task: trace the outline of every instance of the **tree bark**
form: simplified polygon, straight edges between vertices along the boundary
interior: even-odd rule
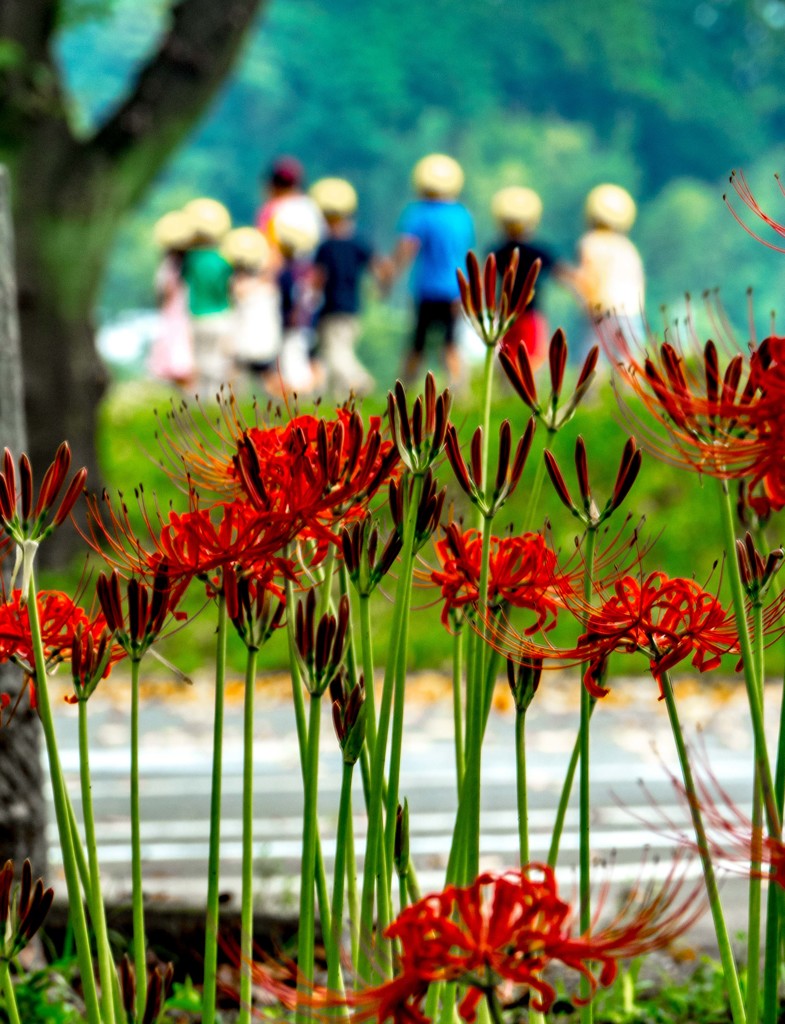
[[[176,147],[185,139],[224,80],[238,54],[245,34],[265,0],[180,0],[172,6],[170,23],[157,49],[140,70],[126,97],[88,139],[76,138],[69,123],[67,102],[51,49],[59,8],[58,0],[4,0],[0,5],[0,37],[18,53],[0,69],[0,160],[5,155],[13,176],[19,301],[30,457],[36,474],[42,473],[62,439],[70,441],[76,466],[88,466],[90,488],[100,487],[95,441],[95,412],[106,382],[94,348],[93,311],[116,229],[123,215],[139,200]],[[74,535],[61,530],[42,553],[50,556]]]
[[[0,864],[11,858],[18,868],[26,857],[31,858],[36,874],[46,873],[47,852],[39,722],[23,694],[12,720],[0,726]],[[0,165],[0,445],[9,447],[17,458],[26,445],[23,407],[23,388],[13,255],[14,249],[8,172]],[[20,671],[9,663],[0,666],[0,692],[9,695],[12,708],[20,696],[22,681]],[[6,572],[4,583],[9,585]]]

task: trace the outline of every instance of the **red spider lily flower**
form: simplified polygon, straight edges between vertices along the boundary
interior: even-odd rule
[[[595,581],[595,592],[600,604],[593,605],[584,601],[575,587],[563,589],[564,603],[584,629],[574,647],[557,648],[516,630],[500,616],[486,618],[485,627],[492,645],[507,657],[517,661],[539,661],[548,668],[587,664],[583,682],[593,696],[599,698],[609,693],[601,684],[608,659],[613,652],[642,653],[648,657],[651,671],[661,688],[661,676],[687,657],[702,672],[718,667],[724,654],[739,654],[738,629],[735,616],[724,609],[717,596],[704,590],[692,579],[668,578],[663,572],[654,572],[645,577],[620,574],[614,569],[608,579]],[[784,628],[781,619],[785,602],[781,595],[763,609],[763,630],[768,642],[782,635]]]
[[[359,760],[365,738],[365,728],[366,712],[364,679],[361,675],[356,685],[348,687],[345,672],[340,672],[330,683],[330,696],[332,700],[332,714],[334,727],[345,764],[354,764]]]
[[[149,974],[145,1008],[139,1024],[156,1024],[160,1017],[174,977],[174,966],[170,963],[163,966],[156,966]],[[120,963],[119,972],[120,987],[123,1006],[129,1020],[135,1020],[136,994],[136,977],[134,967],[125,953]]]
[[[256,565],[253,572],[238,571],[236,566],[226,566],[223,573],[223,588],[226,599],[227,615],[248,650],[259,650],[282,624],[286,603],[285,591],[277,581],[283,569],[290,579],[295,577],[288,560],[277,559],[262,565]]]
[[[642,894],[636,891],[609,925],[576,937],[572,931],[573,914],[571,906],[560,898],[553,869],[535,862],[519,870],[482,874],[468,887],[450,886],[403,909],[384,934],[400,944],[400,963],[395,977],[381,984],[340,994],[317,988],[304,995],[307,1008],[325,1014],[341,1007],[353,1024],[392,1019],[397,1024],[427,1024],[423,1004],[431,983],[456,982],[465,992],[457,1009],[461,1019],[471,1024],[476,1018],[478,1005],[485,996],[497,996],[502,985],[514,984],[531,992],[531,1008],[547,1013],[557,996],[553,987],[542,976],[547,967],[557,962],[588,980],[592,998],[599,985],[608,986],[616,979],[619,960],[667,946],[694,922],[701,910],[699,886],[684,894],[683,882],[674,869],[661,890]],[[255,980],[290,1005],[294,994],[264,965],[254,965]]]
[[[766,559],[759,553],[749,532],[747,532],[744,540],[736,540],[737,556],[742,583],[748,598],[753,604],[760,603],[768,591],[774,577],[781,567],[785,554],[782,548],[778,548],[768,554]]]
[[[542,630],[547,631],[555,626],[558,611],[564,604],[563,589],[567,582],[558,571],[556,556],[539,533],[491,537],[488,585],[488,606],[492,612],[504,604],[533,611],[536,615],[536,622],[526,631],[526,635]],[[482,540],[480,532],[474,529],[462,531],[456,523],[450,523],[445,529],[445,537],[434,545],[441,568],[430,573],[428,579],[441,588],[443,601],[442,623],[449,628],[450,612],[475,610],[479,599]]]
[[[121,590],[121,578],[115,570],[108,576],[100,573],[96,586],[97,595],[107,626],[117,643],[133,661],[139,661],[160,634],[169,616],[178,617],[175,608],[184,590],[184,584],[173,587],[166,562],[161,562],[151,585],[133,576],[125,585],[125,605]]]
[[[566,507],[590,529],[596,529],[619,507],[628,494],[640,471],[642,456],[634,438],[630,437],[623,450],[613,492],[601,510],[592,495],[589,479],[586,450],[583,438],[579,435],[576,441],[575,452],[576,472],[581,499],[580,506],[574,502],[554,456],[547,450],[543,452],[548,473],[559,498]]]
[[[477,335],[491,348],[499,342],[523,313],[533,296],[537,278],[541,268],[541,260],[535,260],[524,278],[518,274],[519,252],[515,249],[502,281],[500,291],[497,286],[497,265],[495,255],[489,254],[481,271],[476,254],[470,250],[466,257],[466,275],[458,268],[457,275],[462,307],[465,315]]]
[[[211,594],[220,589],[220,571],[223,566],[236,563],[248,569],[273,557],[290,538],[290,529],[281,518],[266,516],[243,501],[218,503],[208,508],[194,508],[185,514],[170,510],[166,519],[157,509],[153,515],[149,513],[139,493],[139,503],[143,518],[146,537],[139,538],[124,501],[115,509],[105,492],[100,502],[95,496],[88,498],[88,543],[111,565],[121,571],[152,581],[164,570],[177,596],[190,579],[197,577],[207,582]]]
[[[765,835],[736,804],[710,769],[703,749],[696,756],[697,768],[694,772],[696,796],[687,795],[683,782],[664,766],[679,800],[689,813],[695,805],[699,809],[705,829],[707,846],[712,860],[726,871],[751,877],[764,877],[785,890],[785,843],[781,838]],[[639,783],[656,815],[653,821],[640,814],[635,814],[646,826],[691,851],[700,852],[689,821],[680,822],[669,816],[643,783]],[[766,865],[766,873],[752,867],[753,864]]]
[[[583,682],[594,697],[604,696],[609,691],[599,685],[609,654],[614,651],[639,651],[649,656],[651,672],[660,684],[661,675],[692,654],[692,664],[702,672],[719,667],[723,654],[738,653],[738,637],[734,617],[723,608],[717,596],[704,591],[694,580],[668,577],[663,572],[653,572],[642,581],[630,576],[616,584],[612,595],[589,615],[585,633],[578,639],[577,650],[585,648],[590,658]]]
[[[367,431],[359,412],[343,408],[334,420],[299,415],[283,428],[248,429],[239,441],[234,463],[235,472],[244,492],[254,507],[289,524],[292,537],[308,532],[334,543],[338,540],[335,530],[341,522],[349,521],[362,513],[373,496],[393,475],[399,457],[395,445],[382,437],[380,417],[371,417]]]
[[[448,389],[437,395],[434,375],[429,372],[426,376],[424,394],[417,396],[412,406],[411,416],[408,408],[406,391],[401,381],[397,381],[394,390],[388,393],[388,421],[393,441],[404,464],[413,474],[423,474],[440,454],[444,444],[452,398]]]
[[[461,487],[486,518],[493,518],[518,486],[530,450],[537,421],[532,417],[529,421],[523,436],[519,441],[511,464],[511,427],[508,419],[501,423],[497,470],[493,489],[486,494],[483,481],[482,449],[483,431],[481,426],[474,431],[470,446],[470,463],[468,467],[461,453],[456,429],[451,423],[447,430],[445,448],[449,462]]]
[[[542,661],[525,659],[519,663],[507,658],[506,665],[508,683],[517,713],[525,714],[532,702],[539,686],[542,674]]]
[[[337,616],[327,612],[316,622],[316,594],[312,588],[305,599],[298,604],[296,612],[295,639],[298,654],[305,671],[307,688],[312,695],[320,697],[340,671],[343,661],[349,621],[350,609],[348,595],[342,595],[339,603]]]
[[[344,561],[349,577],[358,593],[365,597],[369,596],[390,570],[401,550],[403,542],[402,530],[395,526],[389,534],[380,552],[379,550],[380,538],[379,527],[370,515],[366,515],[341,531],[341,541]]]
[[[761,220],[778,235],[785,236],[785,226],[771,218],[756,201],[743,172],[734,170],[731,174],[729,180],[731,185],[738,196],[747,207]],[[769,248],[779,252],[785,252],[785,249],[759,236],[745,223],[728,200],[727,195],[723,195],[723,199],[737,222],[753,237]],[[778,174],[774,175],[781,193],[785,196],[785,190]]]
[[[74,639],[78,633],[97,635],[106,626],[101,616],[93,619],[65,593],[58,591],[40,591],[37,596],[38,612],[45,658],[48,666],[69,658]],[[18,664],[30,675],[35,676],[35,663],[28,608],[21,590],[16,589],[5,603],[0,604],[0,662],[11,660]]]
[[[415,520],[413,546],[413,552],[418,552],[431,537],[439,525],[446,495],[446,487],[440,490],[430,468],[422,475],[422,486]],[[397,530],[402,538],[410,504],[413,499],[414,479],[404,477],[391,483],[389,489],[389,502],[392,518]]]
[[[63,442],[58,449],[54,459],[46,471],[35,502],[32,468],[26,453],[20,457],[18,479],[11,452],[6,448],[3,455],[3,468],[0,474],[0,516],[6,533],[18,543],[42,540],[68,517],[84,488],[87,472],[85,468],[78,470],[69,483],[52,517],[51,522],[47,521],[56,504],[69,472],[71,461],[71,451],[67,442]]]
[[[14,886],[14,862],[8,859],[0,872],[0,960],[8,962],[14,959],[28,944],[42,925],[53,902],[54,892],[52,888],[45,889],[41,877],[33,881],[31,862],[24,860],[20,884]]]
[[[74,694],[65,697],[65,701],[72,704],[88,700],[102,679],[108,676],[114,663],[126,656],[126,651],[118,644],[113,644],[111,631],[107,628],[103,617],[99,616],[92,624],[90,629],[84,629],[81,625],[77,627],[71,646],[70,659],[71,672]]]
[[[584,362],[574,389],[565,405],[560,408],[560,401],[568,352],[567,342],[562,330],[558,329],[552,337],[549,348],[549,361],[551,388],[549,399],[544,405],[539,401],[530,357],[524,345],[518,346],[514,352],[507,351],[503,346],[499,353],[499,359],[503,369],[514,389],[536,417],[550,433],[555,433],[571,420],[590,387],[595,376],[599,352],[599,346],[592,347]]]

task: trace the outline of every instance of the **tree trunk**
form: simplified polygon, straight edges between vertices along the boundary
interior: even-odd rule
[[[24,694],[12,719],[0,726],[0,865],[10,858],[19,866],[27,856],[31,859],[36,873],[43,875],[46,871],[47,853],[39,723]],[[14,253],[8,174],[0,165],[0,444],[8,446],[17,457],[25,446],[22,375],[13,258]],[[9,695],[13,708],[19,696],[22,683],[20,671],[10,664],[0,665],[0,692]]]

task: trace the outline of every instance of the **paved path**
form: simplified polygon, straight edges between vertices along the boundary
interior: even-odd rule
[[[662,857],[658,871],[667,872],[674,842],[651,828],[662,814],[685,820],[663,762],[678,770],[665,709],[650,678],[620,683],[596,709],[592,730],[593,849],[599,858],[613,857],[612,881],[620,885],[637,880],[644,846]],[[204,901],[210,789],[211,697],[209,684],[200,684],[176,698],[144,700],[142,715],[142,830],[146,885],[150,893],[196,904]],[[263,909],[295,909],[299,863],[302,797],[297,742],[291,706],[280,687],[260,686],[257,702],[255,756],[255,834],[259,903]],[[416,699],[407,706],[401,791],[409,800],[411,815],[411,850],[424,890],[441,887],[456,803],[451,710],[444,686],[437,680],[415,682]],[[96,694],[91,705],[93,791],[102,869],[108,892],[117,899],[127,895],[129,878],[128,731],[122,682],[109,700]],[[533,859],[545,859],[558,794],[577,727],[575,680],[545,676],[527,721]],[[743,685],[684,681],[676,689],[688,735],[705,749],[715,775],[736,803],[747,806],[751,784],[750,740]],[[483,768],[482,858],[485,866],[498,868],[515,863],[517,848],[514,757],[514,715],[503,698],[489,721]],[[226,712],[222,889],[235,897],[239,890],[241,845],[241,704],[234,699]],[[332,865],[340,772],[338,748],[325,708],[320,761],[320,811],[324,853],[328,871]],[[76,715],[65,705],[58,717],[63,763],[79,814]],[[573,799],[563,843],[563,881],[572,892],[577,860],[577,805]],[[743,927],[743,883],[732,877],[725,885],[736,908],[732,927]],[[776,722],[777,687],[767,687],[768,720]],[[52,830],[52,863],[60,861]],[[364,831],[364,820],[357,816],[358,835]],[[702,740],[697,740],[696,724],[703,726]],[[355,807],[362,806],[358,787]]]

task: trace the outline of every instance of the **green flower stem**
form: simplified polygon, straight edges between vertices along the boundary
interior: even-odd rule
[[[345,596],[349,604],[349,615],[346,646],[346,665],[349,681],[352,688],[357,685],[358,677],[357,654],[355,631],[355,614],[352,599],[352,595],[348,573],[345,563],[342,560],[338,574],[341,598]]]
[[[482,464],[486,477],[488,474],[488,464],[491,414],[493,375],[496,350],[496,345],[486,346],[483,374],[483,401],[482,426],[483,430],[482,441]],[[481,512],[478,524],[480,529],[483,524],[483,516]]]
[[[79,828],[70,794],[66,793],[68,815],[78,872],[85,899],[89,906],[91,899],[91,885],[89,868],[79,832]]]
[[[385,848],[388,890],[391,889],[394,860],[394,850],[397,810],[399,799],[405,703],[406,674],[411,595],[411,573],[409,579],[409,587],[405,595],[397,651],[389,769],[385,805]]]
[[[385,758],[394,690],[399,668],[398,648],[404,615],[404,605],[409,601],[413,563],[414,535],[418,507],[422,490],[422,476],[416,475],[413,481],[405,525],[388,654],[385,670],[377,726],[377,732],[371,763],[371,790],[368,811],[368,829],[363,876],[360,933],[364,938],[373,935],[374,893],[378,883],[380,904],[378,928],[379,936],[389,920],[389,908],[386,917],[382,903],[389,891],[387,872],[380,865],[379,849],[384,843],[383,800]],[[376,953],[379,967],[386,978],[390,970],[388,943],[378,937]],[[371,967],[367,940],[362,945],[358,973],[365,979],[371,978]]]
[[[580,758],[581,740],[581,733],[579,728],[573,748],[560,795],[547,859],[547,863],[550,867],[555,868],[558,858],[559,849],[575,776]],[[593,712],[597,702],[596,698],[591,698],[589,712],[590,717]]]
[[[208,881],[205,934],[204,974],[202,1024],[214,1024],[216,1011],[217,977],[217,961],[219,917],[220,839],[222,784],[222,759],[227,630],[226,598],[221,594],[218,599],[218,625],[217,629],[214,716],[208,869]]]
[[[295,1020],[300,1024],[307,1024],[311,1019],[305,1000],[299,997],[309,995],[314,976],[315,910],[314,898],[316,851],[316,840],[318,832],[318,765],[321,716],[321,697],[310,693],[308,732],[308,754],[304,782],[304,800],[298,950],[298,1000]]]
[[[700,809],[699,796],[697,792],[679,718],[671,680],[668,673],[662,673],[661,685],[682,774],[685,791],[687,795],[696,839],[696,843],[704,874],[705,885],[715,929],[726,988],[734,1024],[745,1024],[746,1016],[736,966],[723,912],[709,847]]]
[[[373,647],[370,600],[370,595],[359,594],[361,656],[365,687],[366,713],[365,734],[368,751],[372,755],[375,744],[376,734],[376,702],[374,688],[374,670]]]
[[[781,824],[769,759],[764,728],[762,702],[757,681],[756,666],[746,622],[745,600],[736,553],[732,503],[727,482],[719,479],[721,515],[726,556],[726,563],[733,599],[733,604],[739,639],[755,746],[755,769],[760,782],[769,834],[776,839],[781,839]]]
[[[490,987],[485,991],[487,1007],[490,1015],[491,1021],[495,1024],[506,1024],[504,1016],[503,1009],[497,996],[494,988]],[[532,1019],[530,1014],[529,1020]]]
[[[777,1024],[779,1015],[779,996],[778,992],[781,934],[779,887],[769,883],[767,897],[767,913],[765,943],[763,1024]],[[785,796],[785,676],[784,676],[780,712],[777,758],[775,776],[775,796],[780,817],[782,819]]]
[[[304,785],[306,780],[307,751],[308,747],[306,715],[302,681],[297,657],[294,630],[294,588],[291,579],[285,582],[287,615],[286,615],[290,670],[294,711],[302,776]],[[320,915],[323,931],[329,932],[329,900],[320,838],[317,831],[316,844],[316,885]],[[287,549],[286,556],[291,557],[292,551]]]
[[[0,990],[4,994],[5,1009],[9,1019],[10,1024],[21,1024],[12,981],[10,973],[8,960],[0,959]]]
[[[463,629],[459,626],[456,630],[453,637],[452,691],[453,701],[454,733],[457,793],[460,794],[464,771],[463,726],[462,692],[463,674]]]
[[[89,754],[88,707],[86,700],[79,700],[78,705],[78,718],[80,777],[82,800],[82,809],[91,882],[89,903],[91,919],[95,933],[101,985],[101,1001],[104,1024],[115,1024],[114,1008],[112,974],[114,967],[108,936],[104,903],[101,888],[93,805],[92,800]]]
[[[318,604],[317,613],[317,620],[322,617],[330,610],[332,594],[332,585],[336,562],[336,548],[334,544],[329,544],[324,566],[324,578],[321,585],[320,599]]]
[[[485,626],[480,622],[474,652],[475,656],[471,677],[467,682],[467,691],[469,686],[477,693],[472,712],[476,717],[476,726],[471,730],[472,747],[467,734],[465,782],[468,786],[469,816],[466,825],[468,833],[463,836],[469,840],[466,846],[465,872],[462,881],[466,885],[479,874],[481,771],[484,709],[487,703],[489,686],[485,674],[487,645]],[[478,608],[481,615],[487,613],[490,549],[492,533],[492,517],[485,517],[483,521],[480,573],[478,592]]]
[[[344,762],[343,766],[336,836],[336,847],[331,914],[331,928],[330,935],[325,937],[327,943],[328,979],[328,991],[335,993],[342,993],[344,989],[341,967],[341,944],[344,910],[345,875],[348,861],[347,852],[352,844],[352,792],[353,764]]]
[[[347,897],[350,925],[351,951],[351,964],[357,964],[359,955],[360,939],[359,923],[360,919],[360,906],[357,882],[357,874],[356,851],[354,831],[353,826],[348,829],[348,837],[346,855],[346,875]]]
[[[254,735],[254,700],[258,649],[250,646],[247,651],[243,716],[243,780],[242,803],[241,934],[241,951],[240,1010],[237,1024],[250,1024],[252,1015],[252,984],[254,905],[253,881],[254,769],[253,747]]]
[[[747,1020],[757,1022],[759,1018],[760,984],[762,882],[761,848],[763,821],[763,810],[760,784],[756,774],[753,781],[752,806],[752,842],[748,904],[748,926],[746,1012]],[[761,702],[763,698],[765,671],[765,640],[763,632],[763,608],[759,601],[753,605],[753,633],[757,680]]]
[[[88,1024],[102,1024],[91,954],[90,943],[74,846],[76,840],[71,831],[66,787],[62,772],[49,694],[46,667],[38,613],[37,594],[34,577],[31,572],[28,595],[29,618],[36,673],[36,693],[38,709],[46,744],[51,783],[68,896],[70,916],[75,940]]]
[[[496,682],[498,677],[501,658],[500,652],[491,647],[489,659],[486,665],[484,689],[485,700],[482,717],[481,726],[481,741],[483,740],[488,721],[493,704]]]
[[[84,896],[88,906],[92,906],[92,893],[89,867],[82,843],[78,824],[70,795],[66,792],[68,814],[78,872]],[[125,1013],[120,986],[119,977],[115,969],[111,973],[115,1012],[115,1019],[122,1021]]]
[[[526,710],[516,710],[515,729],[516,763],[516,782],[520,863],[521,867],[529,863],[528,805],[527,792],[526,763],[525,736]]]
[[[591,697],[581,679],[580,685],[579,772],[579,925],[581,934],[588,933],[592,924],[591,903],[591,855],[590,832],[591,805],[590,788],[590,727],[592,708]],[[596,530],[590,528],[587,532],[585,550],[585,567],[583,585],[583,593],[586,609],[585,623],[588,623],[592,594],[592,584],[596,543]],[[593,1024],[593,1006],[591,1002],[591,988],[586,978],[582,977],[580,986],[581,998],[588,1000],[581,1008],[580,1016],[581,1024]]]
[[[528,513],[526,525],[526,531],[533,531],[537,509],[546,472],[546,465],[544,457],[541,457],[537,463],[534,480],[529,498],[528,507]],[[549,437],[555,436],[555,432],[550,432]]]
[[[464,720],[465,729],[464,754],[464,769],[458,799],[458,803],[446,873],[445,884],[452,884],[462,881],[464,874],[464,865],[467,850],[465,838],[470,814],[468,793],[471,785],[470,778],[475,769],[475,764],[470,752],[476,749],[477,743],[474,735],[480,726],[479,694],[471,679],[467,673],[466,688],[466,704]],[[475,664],[475,645],[480,642],[473,627],[468,634],[467,669]]]
[[[130,810],[131,832],[132,883],[133,952],[136,977],[136,1016],[141,1020],[144,1014],[147,995],[147,962],[141,850],[141,824],[139,758],[139,709],[140,661],[134,658],[131,662],[130,760]]]

